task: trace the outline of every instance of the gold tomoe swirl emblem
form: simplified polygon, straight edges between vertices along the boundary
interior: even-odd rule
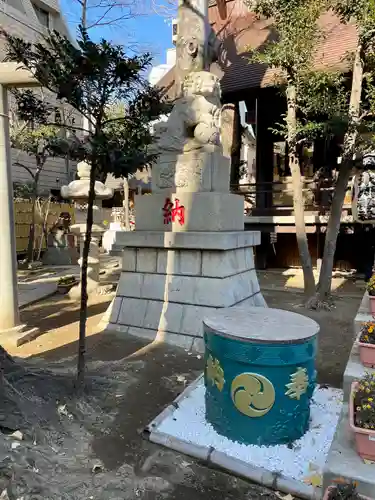
[[[253,373],[242,373],[233,380],[231,387],[231,394],[232,400],[236,408],[242,413],[250,417],[259,417],[263,416],[270,411],[275,401],[275,390],[273,384],[265,377],[261,375]]]

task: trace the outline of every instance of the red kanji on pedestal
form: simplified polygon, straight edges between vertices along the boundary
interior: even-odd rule
[[[164,224],[169,224],[172,220],[172,212],[173,204],[170,199],[171,198],[166,198],[165,203],[163,207],[163,210]]]
[[[185,213],[185,206],[181,205],[179,199],[175,199],[175,204],[173,204],[170,198],[166,198],[165,203],[162,210],[163,210],[164,224],[168,224],[172,222],[178,221],[180,225],[184,225],[185,219],[184,215]]]
[[[180,225],[184,225],[184,221],[185,207],[181,205],[179,199],[175,199],[175,204],[173,208],[172,209],[172,222],[175,222],[175,219],[177,219]]]

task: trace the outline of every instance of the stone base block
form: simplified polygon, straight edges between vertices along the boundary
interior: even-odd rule
[[[182,234],[166,233],[141,233],[137,231],[126,237],[124,232],[121,237],[132,241],[132,247],[128,247],[123,250],[122,271],[115,298],[108,315],[107,320],[113,330],[134,333],[153,339],[157,338],[189,348],[194,344],[195,339],[201,339],[203,333],[202,320],[216,309],[238,305],[267,306],[261,294],[254,265],[253,246],[259,242],[259,233],[186,233]]]
[[[357,312],[357,314],[354,320],[354,330],[355,338],[356,338],[361,328],[362,324],[368,321],[372,321],[374,319],[371,313],[370,312],[370,301],[369,296],[367,291],[366,291],[363,297],[359,308]]]
[[[340,419],[338,423],[336,431],[328,456],[323,475],[323,484],[324,490],[340,478],[356,482],[359,494],[372,498],[374,497],[375,487],[375,464],[365,464],[356,451],[354,440],[354,436],[349,427],[348,404],[344,404]]]
[[[240,231],[244,229],[244,204],[242,196],[226,193],[203,193],[176,192],[164,194],[140,195],[135,197],[136,224],[137,231],[172,231],[176,232],[209,231]],[[170,198],[172,210],[169,216],[163,209]],[[180,210],[172,211],[179,206]]]
[[[228,193],[230,181],[230,162],[228,158],[224,157],[220,148],[215,147],[211,148],[208,145],[207,149],[212,149],[203,151],[199,150],[195,150],[181,154],[164,152],[159,156],[158,161],[152,166],[152,193],[178,190],[190,192],[221,192]]]
[[[360,360],[358,344],[354,343],[350,355],[344,374],[343,381],[344,401],[349,401],[351,386],[352,382],[360,379],[367,373],[375,373],[375,369],[368,368],[363,366]]]

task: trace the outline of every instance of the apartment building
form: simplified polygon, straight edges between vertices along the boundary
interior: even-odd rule
[[[0,0],[0,26],[10,33],[32,42],[36,41],[49,30],[55,30],[69,37],[68,28],[63,17],[58,0]],[[39,193],[51,193],[57,195],[62,185],[66,184],[75,178],[76,165],[64,159],[50,158],[45,165],[39,181]],[[32,170],[36,169],[34,159],[21,151],[14,149],[12,150],[13,162],[24,164]],[[30,182],[30,175],[25,168],[13,165],[13,182],[24,184]],[[3,59],[4,55],[5,42],[0,39],[0,58]],[[78,127],[81,118],[74,112],[74,122]],[[68,110],[62,110],[62,114],[68,114],[71,119],[72,113]],[[10,95],[11,116],[12,120],[12,99]]]

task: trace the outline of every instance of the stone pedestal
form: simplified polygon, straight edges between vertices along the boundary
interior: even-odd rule
[[[126,232],[116,232],[116,240],[112,250],[120,252],[125,247],[122,253],[122,271],[116,296],[108,319],[109,323],[108,328],[152,339],[156,338],[189,348],[203,349],[202,336],[202,319],[217,309],[236,305],[267,306],[261,294],[254,265],[253,248],[260,240],[260,234],[256,232],[216,232],[204,233],[192,232],[184,233],[162,232],[134,232],[130,233]]]
[[[244,217],[243,212],[244,202],[242,196],[227,193],[213,192],[202,193],[188,192],[178,192],[176,193],[154,194],[150,196],[135,196],[136,210],[136,229],[140,231],[171,231],[176,232],[197,231],[244,231]]]
[[[260,291],[254,266],[253,247],[260,244],[260,233],[244,232],[244,199],[229,192],[230,162],[224,157],[220,139],[220,87],[218,78],[205,70],[189,74],[183,83],[183,96],[176,101],[168,120],[154,127],[158,140],[158,159],[152,170],[152,195],[137,196],[135,202],[136,231],[132,233],[118,232],[111,251],[122,252],[123,266],[116,297],[106,318],[110,329],[180,345],[186,348],[203,350],[202,333],[202,320],[214,310],[238,305],[266,306]]]

